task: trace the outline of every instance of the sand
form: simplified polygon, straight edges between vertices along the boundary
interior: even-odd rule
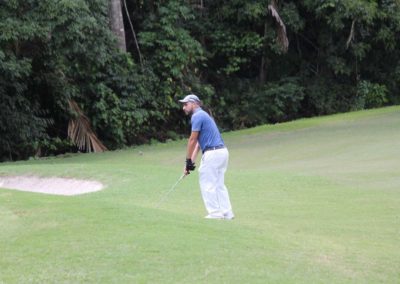
[[[39,193],[48,194],[70,196],[83,194],[98,191],[103,189],[104,185],[101,183],[96,181],[82,180],[69,178],[51,177],[23,176],[0,176],[0,188]]]

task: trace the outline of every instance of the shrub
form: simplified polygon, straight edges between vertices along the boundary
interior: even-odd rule
[[[384,104],[388,102],[387,97],[388,90],[386,86],[364,80],[360,81],[357,87],[357,92],[360,108],[374,108],[383,106]]]

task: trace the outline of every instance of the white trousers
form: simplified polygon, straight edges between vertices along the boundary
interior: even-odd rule
[[[229,151],[225,148],[207,151],[203,154],[199,170],[199,180],[202,197],[208,214],[213,216],[222,217],[233,216],[232,208],[228,192],[224,182],[224,176],[227,169],[229,157]]]

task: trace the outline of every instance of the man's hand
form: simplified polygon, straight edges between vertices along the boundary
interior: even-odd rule
[[[191,159],[186,159],[186,163],[185,172],[186,175],[191,173],[189,172],[195,170],[195,163],[193,163]]]

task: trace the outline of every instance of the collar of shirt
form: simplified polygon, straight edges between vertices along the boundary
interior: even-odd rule
[[[202,110],[201,107],[199,107],[195,109],[192,114],[193,115],[199,111]]]

